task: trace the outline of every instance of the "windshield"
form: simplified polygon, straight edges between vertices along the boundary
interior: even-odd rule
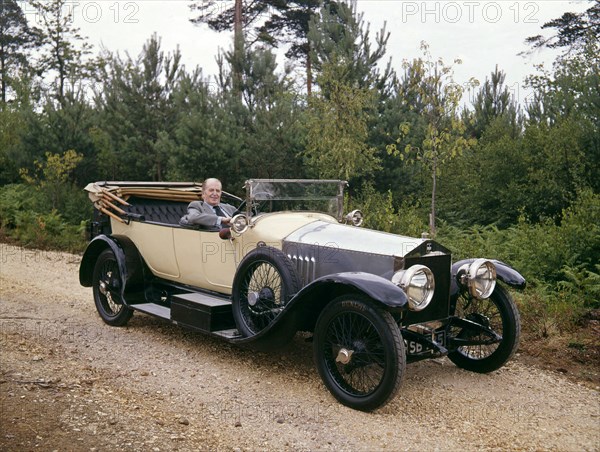
[[[283,211],[315,211],[329,214],[341,221],[343,212],[343,200],[344,188],[348,184],[344,181],[334,180],[300,180],[278,179],[254,179],[246,182],[247,206],[248,210],[252,208],[257,209],[259,213]]]

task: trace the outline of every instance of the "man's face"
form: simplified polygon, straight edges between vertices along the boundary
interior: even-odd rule
[[[202,197],[204,201],[212,206],[217,206],[220,202],[221,196],[222,186],[220,182],[216,180],[209,180],[202,188]]]

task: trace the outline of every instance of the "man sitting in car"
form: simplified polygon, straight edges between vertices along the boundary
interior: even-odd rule
[[[182,217],[180,221],[180,225],[199,225],[205,227],[216,227],[221,228],[229,226],[231,218],[236,210],[234,206],[225,203],[221,203],[222,185],[218,179],[214,178],[207,178],[202,185],[202,201],[194,201],[189,204],[187,210],[187,214]]]

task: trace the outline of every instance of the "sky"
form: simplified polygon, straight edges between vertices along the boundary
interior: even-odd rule
[[[372,36],[386,23],[390,36],[388,43],[386,61],[391,56],[393,65],[399,73],[403,61],[423,56],[420,47],[422,41],[428,42],[432,58],[440,57],[448,64],[459,58],[463,63],[454,67],[454,81],[461,84],[474,77],[482,83],[497,66],[507,74],[506,84],[519,102],[526,102],[529,93],[524,84],[525,76],[536,72],[535,65],[542,63],[549,68],[558,53],[550,50],[538,51],[526,57],[517,55],[528,48],[524,42],[526,37],[544,33],[540,28],[546,21],[560,17],[565,11],[582,12],[591,6],[589,1],[575,0],[499,0],[495,1],[479,0],[452,1],[440,0],[411,1],[407,0],[358,0],[356,9],[364,14],[364,21],[370,24]],[[191,24],[190,0],[74,0],[66,3],[66,8],[71,8],[75,23],[97,52],[103,47],[113,52],[128,52],[134,58],[141,52],[143,45],[154,32],[161,38],[163,51],[170,52],[179,46],[183,62],[189,70],[199,65],[206,77],[218,73],[215,57],[220,49],[229,49],[232,41],[231,33],[216,33],[203,24],[199,26]],[[214,1],[214,8],[228,8],[234,0]],[[29,17],[35,14],[27,3],[22,2],[22,8]]]

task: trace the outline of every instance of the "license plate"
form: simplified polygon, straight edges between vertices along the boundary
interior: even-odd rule
[[[427,346],[415,341],[409,340],[406,343],[408,354],[412,354],[412,355],[421,353],[429,349]],[[431,340],[436,343],[445,347],[446,337],[445,331],[431,332]]]

